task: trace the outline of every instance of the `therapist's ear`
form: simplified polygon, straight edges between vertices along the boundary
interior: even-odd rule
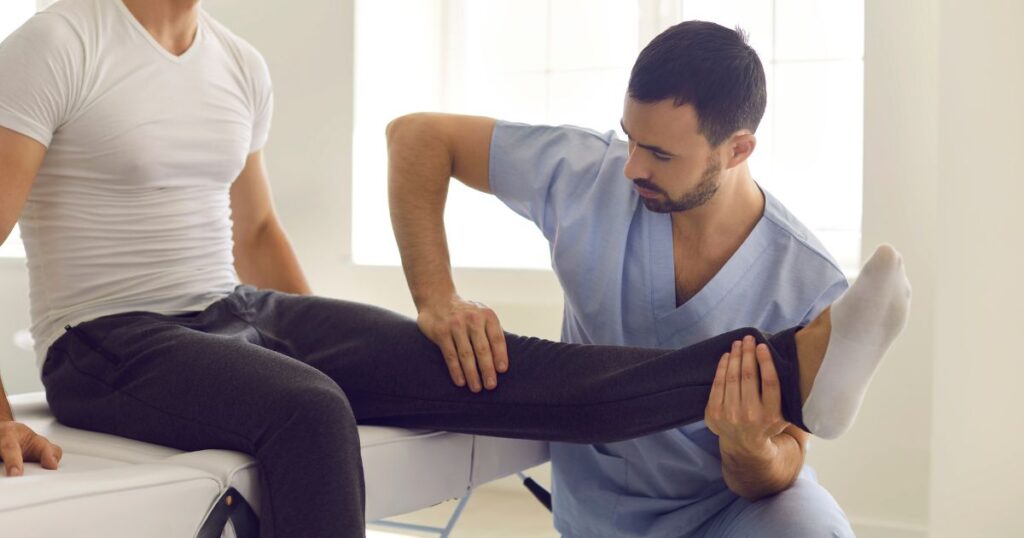
[[[755,135],[749,131],[745,130],[740,130],[727,140],[724,144],[726,150],[725,161],[725,169],[731,169],[747,160],[755,149],[757,141]]]

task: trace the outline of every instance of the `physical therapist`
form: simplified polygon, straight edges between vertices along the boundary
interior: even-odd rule
[[[755,181],[747,163],[758,142],[755,133],[767,105],[764,67],[743,34],[710,22],[688,21],[664,31],[640,53],[630,77],[620,124],[629,141],[573,127],[532,126],[469,116],[416,114],[397,119],[388,127],[391,216],[422,331],[444,351],[455,383],[475,391],[497,388],[498,375],[516,365],[504,348],[499,320],[487,306],[459,297],[452,280],[443,223],[443,209],[451,176],[476,189],[496,195],[515,212],[535,222],[549,242],[553,268],[566,294],[562,338],[568,342],[678,348],[730,329],[750,325],[773,332],[812,320],[848,288],[841,269],[815,236]],[[715,411],[709,406],[706,421],[629,441],[597,445],[554,443],[552,449],[555,527],[565,537],[799,536],[853,536],[843,511],[803,463],[808,435],[789,423],[776,431],[766,426],[765,413]],[[818,402],[806,414],[835,412],[828,402]],[[833,371],[840,384],[848,373]]]

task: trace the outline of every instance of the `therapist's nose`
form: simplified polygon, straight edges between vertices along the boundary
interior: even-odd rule
[[[632,181],[638,179],[649,179],[649,169],[645,166],[642,152],[638,151],[638,146],[633,142],[629,142],[628,147],[628,157],[624,167],[624,174],[626,178]]]

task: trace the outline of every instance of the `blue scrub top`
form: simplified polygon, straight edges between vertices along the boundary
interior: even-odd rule
[[[627,155],[627,144],[614,136],[573,127],[533,126],[498,121],[492,136],[489,169],[491,191],[514,211],[536,223],[549,242],[553,268],[566,294],[562,337],[565,342],[679,348],[736,328],[754,326],[768,333],[807,323],[846,289],[848,283],[838,265],[813,234],[766,191],[764,214],[748,237],[715,277],[684,305],[676,307],[671,215],[647,211],[623,171]],[[702,422],[628,441],[598,445],[552,443],[555,528],[566,537],[680,537],[692,533],[739,497],[727,489],[722,476],[717,437]]]

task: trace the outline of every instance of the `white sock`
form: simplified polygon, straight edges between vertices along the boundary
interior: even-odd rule
[[[885,353],[906,324],[910,302],[910,285],[905,274],[901,256],[890,245],[881,245],[865,265],[855,282],[831,307],[831,332],[822,365],[817,373],[810,393],[802,408],[804,423],[815,436],[826,439],[834,439],[844,433],[854,421],[868,386]]]

